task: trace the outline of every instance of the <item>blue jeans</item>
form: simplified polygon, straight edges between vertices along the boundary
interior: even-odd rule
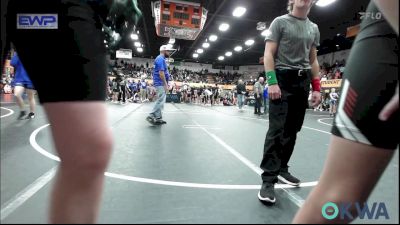
[[[162,118],[162,110],[164,109],[164,105],[166,101],[166,94],[165,90],[163,86],[158,86],[154,88],[156,88],[157,96],[158,97],[156,101],[152,111],[150,114],[156,118],[158,118],[156,119]]]
[[[265,115],[268,111],[269,107],[269,99],[268,98],[264,98],[264,113]]]
[[[237,96],[239,109],[243,109],[242,108],[244,104],[244,95],[242,94],[238,94]]]

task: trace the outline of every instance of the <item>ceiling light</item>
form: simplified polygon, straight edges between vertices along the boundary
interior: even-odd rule
[[[337,0],[320,0],[315,4],[320,7],[325,7],[335,2]]]
[[[199,48],[196,52],[200,54],[201,54],[205,51],[204,50],[200,48],[200,50]]]
[[[230,26],[230,25],[226,23],[223,23],[219,26],[219,30],[224,32],[228,30]]]
[[[232,16],[239,17],[240,17],[244,15],[246,11],[246,8],[242,7],[239,7],[235,8],[235,9],[232,14],[234,15]]]
[[[141,43],[139,42],[134,42],[134,46],[137,47],[141,47]]]
[[[250,39],[251,40],[247,40],[245,43],[245,45],[250,46],[254,44],[256,42],[254,40]]]
[[[199,56],[199,54],[195,53],[193,54],[193,58],[198,58]]]
[[[106,39],[105,41],[104,39],[104,43],[107,43]]]
[[[139,38],[139,36],[138,35],[133,33],[134,34],[130,34],[132,35],[130,36],[132,40],[138,40]]]
[[[264,30],[261,34],[262,36],[266,37],[270,35],[271,33],[269,29]]]
[[[219,56],[218,59],[219,60],[221,61],[224,60],[224,56]]]
[[[209,40],[212,42],[214,42],[219,38],[215,35],[211,35],[209,38]]]
[[[225,56],[229,57],[232,56],[232,52],[228,51],[230,52],[226,52],[225,55]]]
[[[143,53],[143,48],[139,47],[138,49],[137,47],[137,51],[141,53],[142,51]]]
[[[169,44],[174,44],[175,43],[175,39],[173,38],[172,37],[169,41]]]
[[[338,45],[336,45],[336,47],[341,47]]]
[[[241,50],[243,49],[242,46],[237,46],[233,49],[237,52],[243,51]]]
[[[204,43],[203,43],[202,47],[205,48],[209,48],[210,46],[210,44],[206,42]]]

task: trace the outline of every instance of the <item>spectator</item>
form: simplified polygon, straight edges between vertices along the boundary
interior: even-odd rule
[[[341,76],[340,71],[338,68],[335,73],[334,79],[341,79]]]
[[[12,83],[14,87],[14,94],[16,98],[18,105],[20,109],[20,114],[18,117],[19,120],[26,119],[34,118],[35,116],[35,109],[36,103],[34,98],[35,94],[35,89],[32,82],[29,77],[24,67],[17,54],[15,54],[12,58],[10,64],[14,67],[15,75]],[[30,112],[27,117],[26,116],[25,118],[26,114],[24,101],[22,97],[25,89],[28,95],[30,108]]]
[[[266,114],[269,112],[267,111],[269,107],[268,90],[268,85],[266,84],[264,88],[263,96],[264,110],[264,114]]]
[[[232,102],[228,99],[226,98],[224,98],[223,101],[223,105],[226,106],[233,106]]]
[[[236,86],[237,95],[239,110],[242,110],[244,103],[244,96],[246,92],[246,88],[244,84],[243,80],[239,80],[237,87]]]
[[[10,84],[6,83],[3,88],[4,93],[7,94],[12,94],[12,88]]]
[[[261,115],[261,102],[264,89],[264,78],[262,77],[260,77],[258,81],[254,85],[254,95],[256,103],[255,104],[255,109],[254,114]]]
[[[121,79],[119,83],[120,88],[120,92],[118,97],[118,101],[123,105],[127,104],[126,103],[126,97],[127,87],[126,76],[125,78],[124,74],[120,74]]]
[[[143,102],[148,101],[147,96],[147,87],[148,85],[144,78],[144,76],[141,80],[140,85],[140,98],[141,102]]]
[[[339,96],[336,92],[335,88],[332,88],[331,91],[330,95],[329,93],[330,101],[330,105],[329,110],[330,112],[330,116],[334,116],[336,115],[336,111],[337,103]]]
[[[113,101],[111,102],[115,103],[119,103],[118,102],[119,95],[121,91],[120,87],[120,83],[122,79],[119,75],[115,78],[114,77],[112,89],[113,91]]]

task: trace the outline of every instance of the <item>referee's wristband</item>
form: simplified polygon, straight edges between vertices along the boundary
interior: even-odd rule
[[[278,83],[275,71],[267,71],[269,72],[265,72],[266,77],[268,81],[268,85],[270,86],[271,85],[279,84]]]
[[[315,91],[320,92],[321,90],[321,86],[320,79],[318,78],[314,78],[311,83],[313,91]]]

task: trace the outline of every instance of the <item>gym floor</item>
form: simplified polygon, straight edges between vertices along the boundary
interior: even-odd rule
[[[268,126],[268,116],[254,116],[252,107],[247,107],[241,113],[236,107],[206,106],[167,103],[164,112],[164,118],[169,124],[161,126],[151,126],[145,119],[152,107],[153,103],[119,105],[107,103],[110,124],[113,130],[115,141],[114,153],[107,173],[99,223],[290,223],[299,208],[317,182],[327,154],[332,120],[326,112],[308,111],[290,163],[292,173],[303,181],[302,187],[294,188],[281,184],[277,185],[277,204],[268,207],[258,201],[257,194],[261,184],[259,164],[262,157],[264,141]],[[58,161],[51,140],[50,130],[42,107],[38,106],[35,119],[17,121],[19,110],[12,97],[1,97],[1,223],[46,223],[50,192]],[[385,202],[391,220],[358,220],[354,223],[399,223],[399,157],[398,150],[368,202]]]

